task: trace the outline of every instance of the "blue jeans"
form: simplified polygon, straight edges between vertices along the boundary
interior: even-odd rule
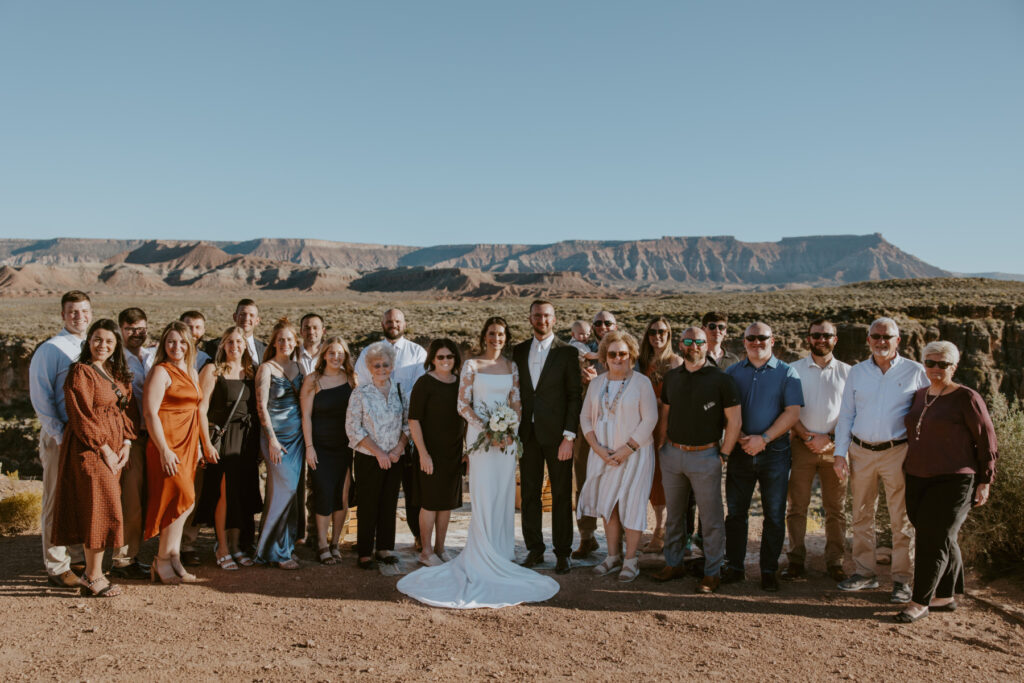
[[[791,465],[791,452],[788,440],[782,441],[777,440],[768,445],[764,451],[753,457],[748,455],[737,445],[728,459],[726,478],[726,498],[728,515],[725,522],[726,532],[726,561],[729,568],[743,572],[748,533],[748,513],[755,485],[759,486],[762,502],[764,520],[760,550],[760,569],[762,573],[776,571],[785,540],[785,518],[788,483]]]

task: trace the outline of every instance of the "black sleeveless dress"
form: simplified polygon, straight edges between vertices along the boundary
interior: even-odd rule
[[[315,470],[310,468],[309,472],[312,482],[315,515],[328,516],[346,507],[343,495],[345,481],[351,468],[353,455],[345,428],[345,419],[352,388],[348,382],[329,389],[320,389],[314,396],[311,417],[313,435],[312,439],[318,462]],[[354,500],[350,491],[349,500]]]

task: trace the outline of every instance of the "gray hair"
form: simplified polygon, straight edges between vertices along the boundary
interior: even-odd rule
[[[393,346],[390,342],[384,341],[379,341],[368,346],[364,352],[367,368],[369,368],[372,360],[384,358],[388,360],[393,366],[395,361],[396,354]]]
[[[936,355],[941,356],[943,360],[958,365],[960,358],[960,354],[958,348],[952,343],[948,341],[932,341],[924,346],[921,357],[923,361],[928,355]]]
[[[899,327],[896,321],[889,317],[879,317],[872,322],[869,326],[869,331],[877,326],[884,325],[887,327],[891,327],[896,330],[897,337],[899,334]]]

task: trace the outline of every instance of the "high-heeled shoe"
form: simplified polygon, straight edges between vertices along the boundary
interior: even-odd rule
[[[181,582],[186,583],[196,583],[198,580],[197,576],[187,571],[182,564],[181,559],[179,555],[171,555],[169,559],[173,570]]]
[[[154,558],[150,572],[151,581],[167,585],[175,585],[181,583],[181,578],[174,572],[173,565],[170,564],[170,558],[157,555]],[[163,569],[167,569],[166,573]]]

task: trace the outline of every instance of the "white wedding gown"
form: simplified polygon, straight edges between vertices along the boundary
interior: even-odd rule
[[[515,445],[506,451],[489,448],[469,455],[469,478],[472,509],[467,540],[464,550],[451,561],[439,566],[422,568],[401,579],[397,585],[399,591],[419,601],[432,606],[460,609],[505,607],[525,602],[540,602],[553,597],[561,586],[553,579],[514,563]],[[477,374],[470,359],[463,370],[463,382],[471,381],[473,410],[478,416],[484,407],[506,402],[518,404],[518,388],[513,375]],[[473,444],[479,433],[478,420],[469,419],[467,444]],[[465,412],[466,387],[460,387],[460,404]]]

